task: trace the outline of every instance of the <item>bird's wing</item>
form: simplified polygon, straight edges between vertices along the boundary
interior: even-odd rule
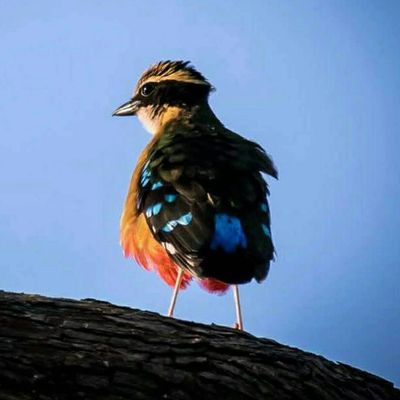
[[[272,258],[273,248],[270,233],[270,218],[267,200],[268,188],[260,173],[264,172],[275,177],[277,173],[272,161],[260,146],[236,134],[226,130],[199,129],[194,131],[163,135],[151,153],[149,159],[141,171],[138,194],[138,209],[145,214],[147,222],[156,239],[162,244],[173,259],[182,267],[201,277],[208,276],[229,282],[225,272],[216,275],[203,263],[204,259],[213,260],[213,255],[221,257],[228,252],[234,257],[243,254],[254,259],[245,262],[256,264],[264,264]],[[246,277],[235,277],[234,280],[251,280]],[[263,279],[266,272],[260,272],[258,278]]]

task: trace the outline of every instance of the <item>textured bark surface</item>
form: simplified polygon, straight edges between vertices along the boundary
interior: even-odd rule
[[[173,400],[196,399],[206,400],[221,399],[338,399],[400,399],[400,392],[388,381],[349,366],[332,362],[316,355],[285,346],[271,340],[258,338],[246,333],[223,327],[205,325],[171,319],[153,313],[140,311],[93,300],[76,301],[0,292],[0,399],[14,400],[37,399],[45,400],[70,399],[169,399]]]

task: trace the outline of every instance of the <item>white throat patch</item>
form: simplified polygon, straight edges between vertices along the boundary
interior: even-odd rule
[[[140,121],[143,125],[147,131],[154,135],[162,128],[162,126],[173,119],[181,117],[183,111],[182,108],[176,107],[169,107],[165,108],[156,116],[152,116],[152,106],[148,106],[146,107],[141,107],[136,114]]]
[[[160,117],[151,117],[151,106],[147,106],[149,107],[143,107],[139,109],[139,110],[136,114],[145,129],[153,135],[157,132],[158,129],[160,124],[159,123]]]

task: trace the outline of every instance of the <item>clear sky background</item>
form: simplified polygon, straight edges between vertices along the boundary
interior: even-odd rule
[[[245,326],[251,333],[320,354],[383,376],[400,385],[400,297],[399,293],[400,225],[400,3],[396,1],[253,1],[249,2],[195,1],[1,1],[0,30],[0,191],[0,288],[5,290],[77,298],[92,297],[123,305],[165,313],[172,291],[155,276],[123,257],[119,245],[119,217],[132,170],[140,152],[150,138],[135,118],[111,118],[112,111],[129,98],[137,78],[150,64],[163,59],[189,59],[218,88],[211,98],[213,109],[228,127],[262,144],[272,156],[280,171],[280,181],[270,181],[273,233],[278,255],[267,281],[260,285],[253,283],[242,287]],[[207,295],[194,284],[179,297],[176,317],[203,322],[233,325],[234,311],[231,292],[224,296]]]

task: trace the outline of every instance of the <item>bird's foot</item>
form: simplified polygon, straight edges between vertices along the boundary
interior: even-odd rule
[[[237,322],[236,322],[233,327],[238,330],[242,331],[243,329],[243,327]]]

